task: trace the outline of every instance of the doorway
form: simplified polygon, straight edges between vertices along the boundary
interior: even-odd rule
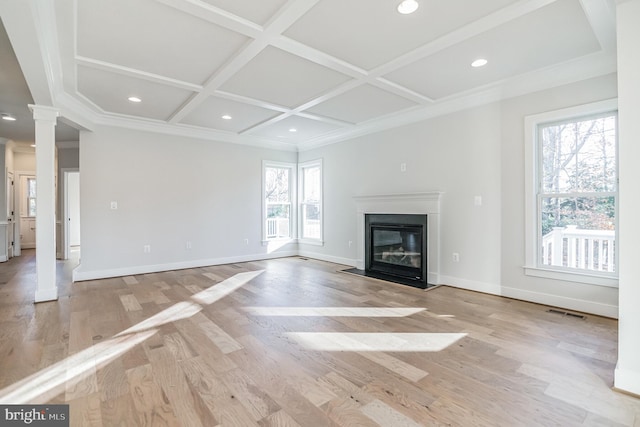
[[[14,255],[15,215],[15,205],[14,178],[13,172],[7,171],[6,181],[7,187],[6,191],[7,203],[7,260],[13,257]]]
[[[72,253],[75,255],[79,255],[81,239],[80,236],[80,172],[76,169],[63,169],[63,187],[64,191],[63,198],[63,246],[63,259],[69,259]]]

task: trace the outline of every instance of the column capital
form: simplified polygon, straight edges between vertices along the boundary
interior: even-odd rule
[[[39,105],[29,104],[28,106],[30,110],[33,114],[34,120],[39,121],[49,121],[54,123],[54,126],[59,115],[59,110],[56,108],[48,106],[43,106]]]

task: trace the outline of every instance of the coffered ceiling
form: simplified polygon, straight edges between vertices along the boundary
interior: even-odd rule
[[[89,129],[94,125],[110,124],[232,142],[297,150],[330,143],[511,96],[615,72],[615,11],[613,0],[421,0],[415,13],[405,16],[396,11],[399,0],[61,0],[28,0],[32,11],[24,17],[35,30],[53,104],[69,119]],[[28,37],[4,22],[23,70],[27,64]],[[3,19],[23,16],[4,5]],[[470,64],[479,57],[487,60],[486,66],[475,68]],[[142,99],[138,104],[128,100],[132,95]]]

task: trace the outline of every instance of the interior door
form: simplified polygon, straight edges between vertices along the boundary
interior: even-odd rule
[[[12,258],[14,254],[15,214],[15,207],[14,176],[12,172],[7,172],[7,218],[8,225],[7,230],[7,252],[8,258]]]
[[[36,247],[36,220],[35,216],[36,196],[35,175],[20,175],[20,236],[21,248],[25,249],[34,248]]]

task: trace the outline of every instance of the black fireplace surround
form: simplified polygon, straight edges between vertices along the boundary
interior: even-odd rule
[[[365,273],[375,275],[405,284],[421,288],[427,288],[427,215],[411,214],[365,214]]]

